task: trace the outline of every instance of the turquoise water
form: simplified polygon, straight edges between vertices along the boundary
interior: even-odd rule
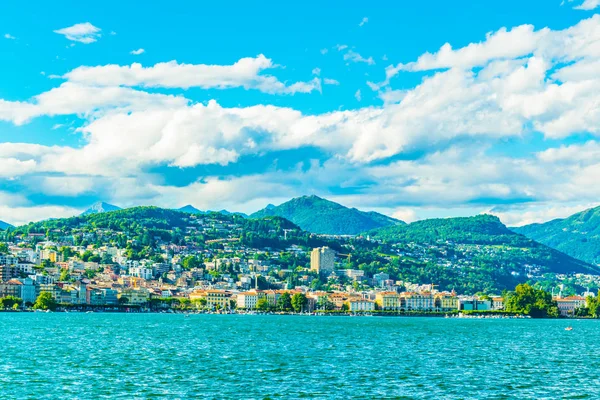
[[[1,313],[0,392],[2,398],[141,398],[247,398],[252,399],[275,398],[435,398],[446,399],[469,398],[600,398],[600,321],[525,320],[469,320],[429,318],[330,317],[207,315],[117,314]],[[569,323],[575,328],[570,332],[563,330]]]

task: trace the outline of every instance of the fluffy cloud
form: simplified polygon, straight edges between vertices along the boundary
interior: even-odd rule
[[[76,115],[84,120],[75,133],[81,136],[80,146],[46,146],[16,143],[0,143],[0,179],[24,185],[23,192],[75,197],[109,192],[117,205],[153,204],[172,207],[190,202],[201,208],[237,208],[242,203],[261,206],[274,199],[308,193],[319,193],[351,205],[369,209],[383,207],[407,220],[418,218],[429,209],[468,207],[476,212],[490,210],[492,205],[510,203],[538,205],[591,203],[600,196],[596,178],[600,175],[600,146],[595,139],[583,144],[556,147],[515,158],[493,152],[498,143],[526,138],[536,131],[551,139],[582,133],[600,134],[600,75],[593,73],[600,60],[600,16],[594,16],[560,32],[526,26],[489,33],[485,41],[456,49],[445,45],[436,53],[423,55],[413,62],[388,68],[388,79],[401,72],[423,71],[422,82],[411,88],[394,89],[391,81],[371,85],[385,105],[310,115],[292,108],[272,105],[225,107],[213,100],[197,104],[181,96],[149,92],[142,88],[244,88],[282,94],[320,90],[321,80],[288,84],[263,72],[276,67],[271,60],[261,55],[228,65],[181,64],[174,61],[143,68],[140,64],[79,67],[64,75],[66,82],[27,101],[0,100],[0,119],[21,124],[39,116]],[[297,149],[317,149],[319,159],[302,161],[296,168],[273,166],[259,173],[230,172],[227,167],[253,157]],[[516,225],[518,212],[526,222],[552,213],[531,208],[496,211]],[[195,168],[196,180],[177,186],[155,170],[171,168],[185,174]],[[352,54],[346,45],[339,46],[344,55]],[[338,84],[335,80],[324,79],[323,84]],[[12,207],[30,208],[14,202]]]
[[[89,44],[97,41],[97,39],[101,36],[100,33],[101,29],[95,26],[88,22],[83,23],[79,23],[69,27],[56,30],[54,32],[61,35],[65,36],[68,40],[82,43]]]
[[[140,48],[136,50],[132,50],[130,53],[130,54],[135,55],[140,55],[144,53],[146,51],[142,48]]]
[[[150,67],[144,67],[137,62],[129,66],[111,65],[89,67],[85,66],[79,67],[65,74],[64,78],[71,82],[88,85],[107,86],[134,86],[150,88],[184,88],[198,87],[203,89],[216,88],[223,89],[241,87],[248,89],[256,89],[267,93],[280,94],[308,93],[321,90],[320,79],[316,78],[307,82],[298,82],[287,85],[273,76],[261,74],[266,70],[276,67],[270,59],[261,54],[253,58],[243,58],[231,65],[181,64],[175,61],[156,64]]]
[[[39,116],[45,115],[49,116],[77,114],[85,117],[98,116],[112,110],[118,110],[122,112],[128,112],[138,110],[147,110],[157,108],[164,108],[181,107],[189,101],[179,96],[149,93],[124,87],[104,86],[92,86],[69,82],[65,82],[58,87],[43,93],[26,102],[0,100],[0,120],[9,121],[19,125]]]
[[[4,38],[7,39],[13,40],[17,38],[8,33],[6,33],[5,35],[4,33]]]
[[[359,24],[359,27],[361,27],[365,25],[367,22],[368,24],[369,19],[366,17],[364,17]],[[593,1],[595,0],[591,0]]]
[[[584,0],[583,3],[578,6],[575,6],[574,9],[585,10],[592,10],[600,6],[600,0]]]

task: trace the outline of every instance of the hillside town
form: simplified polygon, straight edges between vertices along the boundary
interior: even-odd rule
[[[435,283],[397,281],[382,272],[369,275],[362,269],[343,268],[344,260],[351,256],[326,247],[309,248],[294,245],[282,251],[269,248],[259,249],[242,245],[234,236],[207,240],[206,244],[219,244],[202,250],[166,242],[156,243],[160,253],[150,258],[132,257],[132,240],[125,241],[125,246],[85,244],[86,235],[92,237],[91,233],[79,233],[79,237],[57,237],[56,232],[34,233],[23,234],[17,241],[2,244],[0,256],[0,299],[12,299],[14,309],[31,309],[43,293],[59,308],[71,310],[158,311],[190,310],[221,313],[269,311],[310,313],[323,312],[369,313],[378,312],[419,313],[443,313],[463,311],[499,312],[504,309],[503,298],[498,295],[464,295],[451,291],[440,291]],[[561,315],[571,316],[587,302],[584,296],[558,297],[557,301]],[[239,227],[222,225],[222,221],[206,219],[193,229],[232,231]],[[110,230],[95,230],[92,236],[110,238],[116,233]],[[280,260],[290,256],[294,259],[293,268]],[[102,240],[107,244],[115,241]]]

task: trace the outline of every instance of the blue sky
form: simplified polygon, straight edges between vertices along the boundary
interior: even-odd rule
[[[0,219],[13,223],[75,214],[99,199],[124,206],[150,204],[174,208],[190,203],[199,208],[251,211],[304,194],[317,194],[350,206],[381,211],[409,221],[422,218],[494,212],[510,225],[556,218],[596,204],[598,197],[600,103],[600,0],[506,1],[474,1],[386,2],[304,2],[294,5],[277,2],[215,4],[177,1],[139,4],[132,2],[36,2],[24,10],[22,2],[8,1],[0,4],[0,152]]]

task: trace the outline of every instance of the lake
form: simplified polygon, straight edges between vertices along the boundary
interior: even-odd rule
[[[432,398],[441,399],[474,398],[600,398],[600,360],[599,353],[600,321],[459,319],[394,317],[326,317],[227,315],[180,315],[166,314],[0,313],[1,350],[0,393],[2,398],[144,398],[226,398],[230,399],[303,398]],[[564,331],[571,324],[574,331]]]

